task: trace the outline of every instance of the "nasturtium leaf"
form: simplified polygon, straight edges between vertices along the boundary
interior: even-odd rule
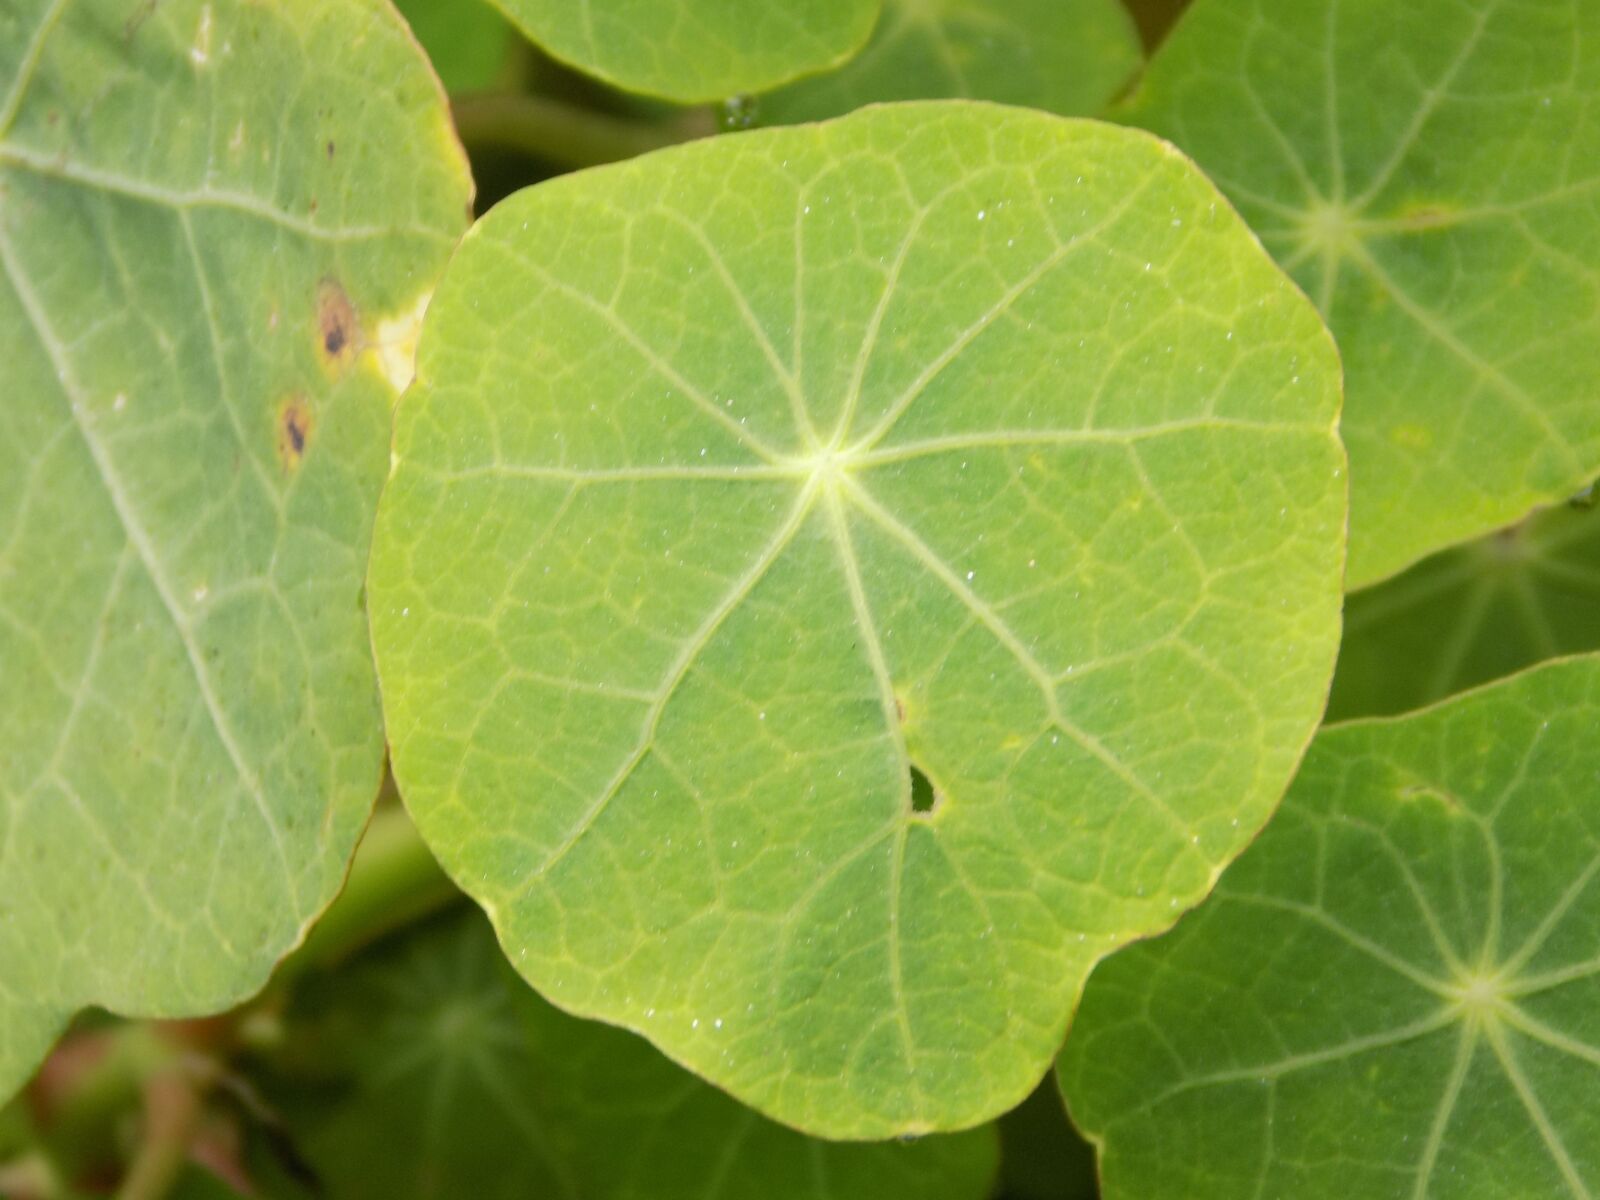
[[[1106,1200],[1271,1197],[1407,1200],[1497,1196],[1588,1197],[1600,1180],[1600,859],[1600,659],[1585,657],[1550,664],[1412,716],[1332,726],[1319,736],[1273,824],[1224,876],[1213,897],[1164,938],[1131,948],[1101,966],[1092,979],[1062,1058],[1062,1082],[1075,1116],[1099,1143]]]
[[[384,0],[168,0],[0,0],[0,345],[7,426],[0,449],[0,1095],[12,1091],[71,1012],[92,1002],[121,1012],[170,1015],[218,1010],[250,994],[334,894],[377,790],[384,747],[363,611],[363,577],[373,511],[386,468],[388,424],[422,303],[465,220],[470,184],[435,82],[409,34]]]
[[[776,87],[809,73],[836,67],[860,50],[874,27],[882,0],[522,0],[493,0],[535,43],[558,59],[621,88],[682,102],[713,101]]]
[[[1330,699],[1329,719],[1390,714],[1416,708],[1558,655],[1600,650],[1600,510],[1560,505],[1488,537],[1435,555],[1382,585],[1356,593],[1346,600],[1344,635]]]
[[[1600,472],[1600,304],[1600,105],[1600,5],[1574,0],[1295,0],[1197,0],[1154,60],[1125,118],[1173,139],[1219,183],[1270,249],[1316,301],[1340,342],[1348,399],[1342,430],[1352,461],[1350,585],[1370,584],[1439,549],[1510,524],[1538,504],[1563,500]]]
[[[1137,131],[968,102],[877,107],[832,123],[740,134],[557,180],[514,196],[477,225],[447,271],[423,334],[417,383],[397,411],[394,469],[380,509],[368,589],[397,782],[441,865],[491,912],[514,966],[559,1006],[643,1032],[671,1056],[779,1120],[825,1135],[868,1137],[976,1124],[1020,1102],[1048,1067],[1088,968],[1120,943],[1169,925],[1265,822],[1321,713],[1336,640],[1344,494],[1336,356],[1324,327],[1202,175],[1169,147]]]
[[[552,1200],[707,1200],[756,1196],[778,1200],[986,1200],[996,1172],[998,1148],[994,1128],[886,1144],[824,1143],[774,1124],[666,1060],[644,1041],[624,1031],[564,1015],[535,995],[508,965],[481,913],[450,913],[420,931],[379,946],[349,967],[308,984],[287,1019],[286,1057],[267,1078],[268,1093],[287,1120],[295,1146],[337,1200],[548,1198]]]
[[[486,89],[501,81],[510,67],[513,46],[522,44],[505,17],[485,0],[394,0],[427,53],[431,64],[451,94]]]
[[[837,117],[871,102],[950,98],[976,98],[1030,106],[1065,115],[1092,115],[1101,112],[1130,80],[1142,58],[1136,27],[1121,0],[885,0],[884,12],[866,48],[837,71],[800,81],[758,100],[758,119],[772,124]]]

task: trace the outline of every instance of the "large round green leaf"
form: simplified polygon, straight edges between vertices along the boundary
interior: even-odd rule
[[[450,94],[467,93],[490,88],[512,74],[512,49],[521,42],[505,17],[486,0],[394,0],[429,57],[431,64]]]
[[[871,102],[948,98],[976,98],[1035,107],[1065,115],[1093,115],[1102,111],[1132,77],[1142,58],[1137,31],[1121,0],[885,0],[884,12],[866,48],[839,70],[799,82],[759,99],[758,120],[785,123],[839,116]]]
[[[555,57],[622,88],[684,102],[711,101],[772,88],[808,73],[838,66],[861,48],[874,26],[882,0],[493,0],[527,35]]]
[[[1250,1196],[1324,1200],[1447,1200],[1507,1195],[1585,1200],[1600,1184],[1600,887],[1600,658],[1552,664],[1415,716],[1332,727],[1318,737],[1279,815],[1219,884],[1216,895],[1167,936],[1117,955],[1093,976],[1062,1059],[1062,1081],[1075,1115],[1101,1144],[1106,1200],[1235,1200]]]
[[[1358,592],[1346,600],[1344,635],[1329,704],[1329,719],[1389,714],[1416,708],[1558,655],[1600,650],[1600,510],[1563,504],[1487,537],[1437,554],[1379,586]]]
[[[1160,928],[1200,897],[1274,807],[1320,714],[1336,642],[1344,493],[1336,357],[1325,329],[1203,177],[1169,147],[1135,131],[967,102],[881,107],[830,124],[743,134],[560,180],[517,195],[469,233],[428,316],[416,385],[402,404],[368,586],[398,784],[442,865],[491,911],[514,965],[559,1005],[642,1031],[672,1056],[781,1120],[824,1134],[862,1137],[974,1124],[1018,1102],[1048,1067],[1087,969],[1120,943]]]
[[[395,394],[404,381],[418,309],[464,222],[470,187],[437,86],[402,24],[381,0],[169,0],[0,0],[0,344],[7,429],[0,445],[0,1095],[12,1090],[71,1011],[91,1003],[134,1014],[216,1011],[250,994],[335,892],[378,787],[383,743],[363,610],[363,573]]]
[[[1372,583],[1435,550],[1509,524],[1538,504],[1564,500],[1600,470],[1600,267],[1592,251],[1600,233],[1600,5],[1576,0],[1199,0],[1156,56],[1126,119],[1171,137],[1208,171],[1318,304],[1339,341],[1347,374],[1348,405],[1342,429],[1352,460],[1351,584]]]
[[[528,989],[506,962],[480,913],[457,914],[373,951],[352,965],[308,985],[288,1015],[285,1051],[265,1085],[299,1150],[336,1200],[526,1200],[718,1200],[751,1197],[781,1200],[986,1200],[996,1171],[997,1141],[993,1128],[901,1144],[822,1143],[776,1125],[667,1061],[645,1042],[621,1030],[563,1015]]]

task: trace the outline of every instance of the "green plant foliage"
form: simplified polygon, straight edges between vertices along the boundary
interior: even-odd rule
[[[825,1135],[863,1137],[971,1126],[1021,1101],[1053,1058],[1084,975],[1100,957],[1193,905],[1272,811],[1321,712],[1337,634],[1344,490],[1335,351],[1312,311],[1203,177],[1170,148],[1138,132],[978,103],[882,106],[836,122],[720,138],[545,184],[507,201],[469,233],[428,315],[415,386],[402,404],[368,585],[396,777],[422,833],[455,879],[489,909],[515,967],[560,1006],[643,1032],[671,1056],[779,1120]]]
[[[1419,707],[1549,658],[1600,648],[1600,513],[1588,507],[1558,506],[1479,541],[1440,553],[1384,584],[1347,598],[1344,636],[1329,705],[1329,719],[1390,714]]]
[[[998,1143],[992,1128],[915,1142],[861,1145],[819,1142],[773,1124],[667,1061],[645,1042],[621,1030],[568,1017],[538,998],[506,963],[480,913],[452,914],[309,987],[287,1020],[294,1060],[269,1089],[308,1163],[337,1200],[549,1198],[553,1200],[706,1200],[758,1196],[775,1200],[984,1200],[996,1173]]]
[[[871,102],[964,97],[1027,105],[1065,115],[1099,114],[1129,81],[1142,60],[1137,31],[1121,0],[885,0],[884,12],[865,50],[837,71],[796,83],[760,99],[759,120],[786,123],[839,116]]]
[[[1095,1200],[1098,1194],[1094,1150],[1070,1127],[1056,1083],[1052,1074],[1020,1105],[1003,1116],[997,1124],[1001,1141],[1001,1200]]]
[[[169,0],[0,0],[0,345],[7,429],[0,441],[0,1032],[0,1094],[10,1094],[72,1011],[90,1003],[144,1015],[213,1012],[250,995],[335,893],[378,787],[383,743],[361,594],[371,520],[387,459],[387,428],[421,300],[464,224],[470,186],[434,80],[393,10],[379,0]]]
[[[508,70],[515,34],[505,17],[485,0],[395,0],[396,6],[409,23],[445,87],[453,94],[485,89],[501,81]]]
[[[1454,0],[1406,5],[1374,0],[1198,0],[1156,56],[1126,119],[1172,138],[1208,171],[1321,308],[1339,341],[1347,376],[1348,404],[1342,428],[1352,459],[1351,585],[1370,584],[1447,545],[1487,533],[1580,489],[1600,468],[1600,272],[1590,248],[1600,243],[1600,5],[1572,0]]]
[[[577,68],[624,89],[687,103],[720,100],[741,94],[768,90],[805,74],[838,66],[858,51],[871,33],[882,0],[629,0],[493,0],[512,21],[547,52]]]
[[[214,1175],[198,1167],[190,1167],[181,1176],[167,1195],[166,1200],[252,1200],[252,1197],[238,1191]]]
[[[1278,817],[1224,878],[1212,899],[1168,936],[1121,953],[1095,973],[1062,1060],[1062,1080],[1076,1118],[1102,1143],[1102,1175],[1108,1200],[1266,1196],[1411,1200],[1494,1196],[1587,1197],[1600,1181],[1600,1109],[1593,1103],[1600,1063],[1600,812],[1594,785],[1600,773],[1600,659],[1588,657],[1548,665],[1414,716],[1336,726],[1319,735]]]

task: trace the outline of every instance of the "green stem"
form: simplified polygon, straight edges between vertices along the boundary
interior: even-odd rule
[[[341,895],[312,930],[301,947],[283,962],[274,978],[274,991],[287,988],[308,969],[331,967],[374,940],[444,906],[460,894],[434,859],[403,808],[386,808],[374,815],[357,851]]]
[[[518,150],[557,166],[577,169],[619,161],[715,132],[710,113],[691,112],[670,123],[648,123],[598,112],[542,96],[509,92],[468,95],[455,99],[453,113],[459,135],[467,146],[495,146]]]
[[[68,1179],[77,1176],[83,1169],[120,1156],[118,1130],[128,1113],[139,1106],[150,1078],[173,1069],[181,1051],[155,1024],[142,1022],[76,1032],[63,1041],[43,1067],[33,1089],[38,1141]],[[2,1185],[0,1195],[10,1195]]]
[[[460,895],[433,859],[402,807],[382,807],[371,821],[355,857],[342,893],[300,947],[281,965],[267,994],[232,1015],[209,1022],[132,1023],[77,1037],[84,1061],[51,1112],[52,1144],[101,1146],[118,1118],[143,1099],[143,1134],[117,1194],[118,1200],[160,1200],[181,1178],[208,1094],[236,1037],[248,1039],[251,1020],[271,1013],[295,981],[308,970],[331,967],[374,940],[445,905]]]
[[[203,1111],[201,1082],[179,1066],[150,1078],[146,1086],[145,1127],[143,1139],[117,1193],[117,1200],[160,1200],[172,1190],[188,1160],[191,1142]]]

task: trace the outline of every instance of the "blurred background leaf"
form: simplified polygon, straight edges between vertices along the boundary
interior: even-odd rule
[[[499,12],[481,0],[394,0],[424,48],[447,91],[453,94],[485,89],[504,82],[514,70],[513,49],[520,36]]]
[[[327,1196],[342,1200],[408,1196],[488,1200],[546,1196],[590,1200],[696,1200],[752,1196],[814,1200],[868,1196],[883,1200],[979,1200],[989,1194],[998,1150],[993,1128],[906,1143],[824,1143],[773,1124],[666,1060],[642,1039],[613,1027],[568,1017],[538,997],[508,965],[481,913],[463,906],[380,944],[337,972],[307,978],[286,1018],[285,1038],[257,1076]]]
[[[1329,720],[1392,714],[1414,709],[1552,657],[1600,648],[1600,513],[1586,502],[1544,510],[1507,529],[1432,556],[1392,580],[1349,596],[1346,606],[1346,626],[1329,707]]]
[[[1064,115],[1092,115],[1102,111],[1131,80],[1142,59],[1138,34],[1128,10],[1115,0],[888,0],[866,49],[840,69],[801,81],[759,99],[756,121],[779,124],[840,116],[868,103],[899,100],[970,98],[1030,106]]]

